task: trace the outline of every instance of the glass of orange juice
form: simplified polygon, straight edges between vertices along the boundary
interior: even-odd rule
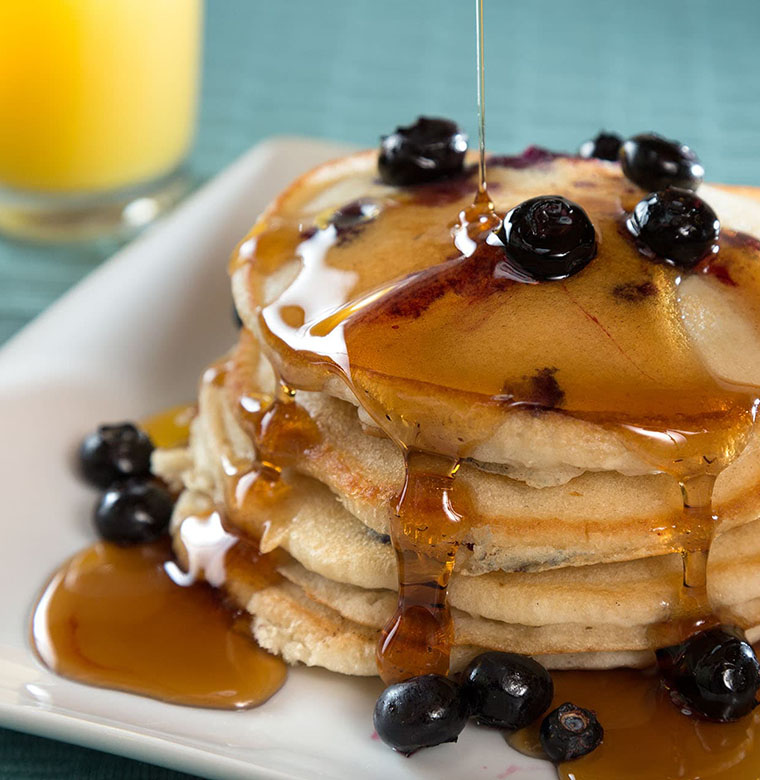
[[[0,231],[12,236],[50,240],[79,239],[134,229],[148,221],[177,200],[186,189],[181,167],[191,144],[195,123],[203,9],[201,0],[0,0]]]

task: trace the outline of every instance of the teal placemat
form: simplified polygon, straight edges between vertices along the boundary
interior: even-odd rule
[[[0,779],[9,780],[192,780],[190,775],[119,757],[47,739],[3,729],[0,733]]]
[[[760,84],[757,61],[760,4],[755,0],[688,0],[637,0],[636,4],[603,0],[486,0],[488,131],[489,149],[514,152],[531,143],[571,150],[602,127],[625,134],[651,129],[690,143],[701,156],[711,180],[760,185]],[[373,146],[380,134],[423,113],[451,116],[475,134],[472,0],[208,0],[202,107],[197,141],[189,166],[200,179],[212,176],[255,142],[272,134],[302,134]],[[80,248],[38,248],[0,242],[0,344],[115,249],[107,243]],[[180,778],[177,774],[74,747],[0,730],[0,779],[25,780],[32,778]]]

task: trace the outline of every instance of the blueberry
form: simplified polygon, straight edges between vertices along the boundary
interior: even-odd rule
[[[446,119],[421,117],[414,124],[407,127],[398,127],[395,132],[382,138],[378,162],[379,175],[384,183],[397,186],[406,186],[427,183],[452,177],[462,172],[467,145],[467,137],[454,122]]]
[[[636,135],[625,141],[620,151],[620,160],[623,172],[628,179],[643,189],[651,191],[663,189],[670,186],[692,190],[696,190],[704,178],[704,169],[695,153],[688,147],[676,141],[668,140],[654,133]]]
[[[331,216],[329,222],[335,227],[338,245],[344,245],[360,234],[364,227],[378,216],[380,212],[379,206],[373,200],[360,198],[345,205],[335,211]]]
[[[553,682],[549,673],[541,664],[526,656],[502,652],[486,652],[474,659],[463,673],[462,682],[463,691],[468,700],[472,713],[479,724],[505,729],[514,730],[526,727],[544,713],[551,703],[553,695]]]
[[[114,485],[105,492],[96,506],[94,516],[95,524],[100,536],[109,541],[126,545],[154,541],[167,532],[173,509],[173,499],[167,490],[154,483],[136,480]]]
[[[608,133],[602,131],[593,139],[587,141],[582,144],[579,149],[579,156],[586,159],[593,158],[610,161],[617,161],[622,142],[622,138],[616,134]]]
[[[682,708],[704,719],[722,722],[734,721],[750,713],[757,705],[756,695],[760,684],[760,665],[753,649],[739,629],[728,626],[720,626],[694,635],[681,644],[659,650],[657,656],[664,680],[674,701]]]
[[[394,750],[408,755],[423,747],[429,747],[448,742],[456,742],[468,719],[470,711],[459,685],[448,678],[432,674],[412,678],[390,686],[378,698],[374,711],[374,726],[380,738]]]
[[[350,202],[333,212],[330,218],[330,224],[333,224],[338,232],[347,229],[351,229],[357,226],[362,225],[374,219],[379,214],[379,207],[375,202],[369,199],[361,198]]]
[[[589,217],[579,205],[561,196],[552,195],[533,198],[518,205],[506,214],[497,235],[505,247],[508,258],[520,269],[536,280],[557,280],[566,278],[577,273],[585,267],[596,254],[596,234]]]
[[[114,482],[134,477],[147,476],[150,472],[150,460],[153,449],[153,444],[148,436],[131,423],[98,426],[97,431],[87,436],[81,444],[79,453],[80,467],[82,474],[87,481],[98,487],[105,488]]]
[[[566,702],[548,714],[541,723],[539,737],[543,749],[549,759],[555,763],[576,759],[591,752],[603,742],[604,731],[594,712]]]
[[[720,223],[712,208],[691,191],[677,188],[668,189],[651,194],[637,204],[626,222],[629,231],[638,241],[641,249],[646,253],[652,253],[670,264],[687,270],[695,266],[705,257],[718,251],[717,241],[720,231]]]

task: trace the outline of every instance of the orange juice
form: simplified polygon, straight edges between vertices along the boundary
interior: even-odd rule
[[[172,171],[184,157],[191,140],[195,117],[202,9],[201,0],[0,0],[0,187],[47,193],[96,192],[119,189],[154,179]]]

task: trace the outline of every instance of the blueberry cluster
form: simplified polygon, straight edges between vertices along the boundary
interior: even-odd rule
[[[470,718],[474,718],[478,724],[511,731],[525,728],[544,714],[551,704],[554,693],[553,679],[545,668],[529,657],[511,653],[487,652],[475,658],[464,671],[459,681],[433,674],[415,677],[388,687],[377,700],[374,712],[374,724],[379,737],[396,751],[409,755],[422,748],[455,741]],[[603,730],[594,713],[567,702],[548,714],[541,723],[540,740],[546,755],[553,761],[565,761],[580,757],[593,750],[603,741]]]
[[[84,439],[79,449],[79,465],[82,476],[93,486],[104,489],[94,509],[94,523],[100,535],[108,541],[125,545],[154,541],[167,532],[174,502],[169,492],[150,477],[150,460],[154,447],[149,437],[131,422],[109,425],[102,425]]]
[[[636,186],[651,193],[636,205],[626,220],[626,228],[635,239],[642,254],[687,271],[718,251],[720,223],[713,209],[694,193],[704,179],[704,169],[696,154],[687,146],[652,133],[639,134],[624,141],[618,136],[603,131],[596,138],[582,144],[579,151],[580,157],[619,160],[624,175]]]
[[[422,748],[456,741],[470,717],[480,725],[512,731],[524,728],[544,715],[539,731],[540,742],[547,759],[556,762],[570,761],[593,751],[603,741],[604,731],[594,712],[567,701],[544,716],[554,696],[553,680],[547,670],[531,658],[512,653],[486,652],[473,660],[457,681],[434,674],[415,677],[387,688],[378,699],[374,711],[374,724],[379,737],[396,751],[409,755]],[[734,721],[749,715],[758,705],[757,696],[760,685],[760,665],[753,649],[739,628],[722,625],[694,634],[681,644],[657,650],[657,658],[662,681],[674,703],[686,715],[721,723]]]

